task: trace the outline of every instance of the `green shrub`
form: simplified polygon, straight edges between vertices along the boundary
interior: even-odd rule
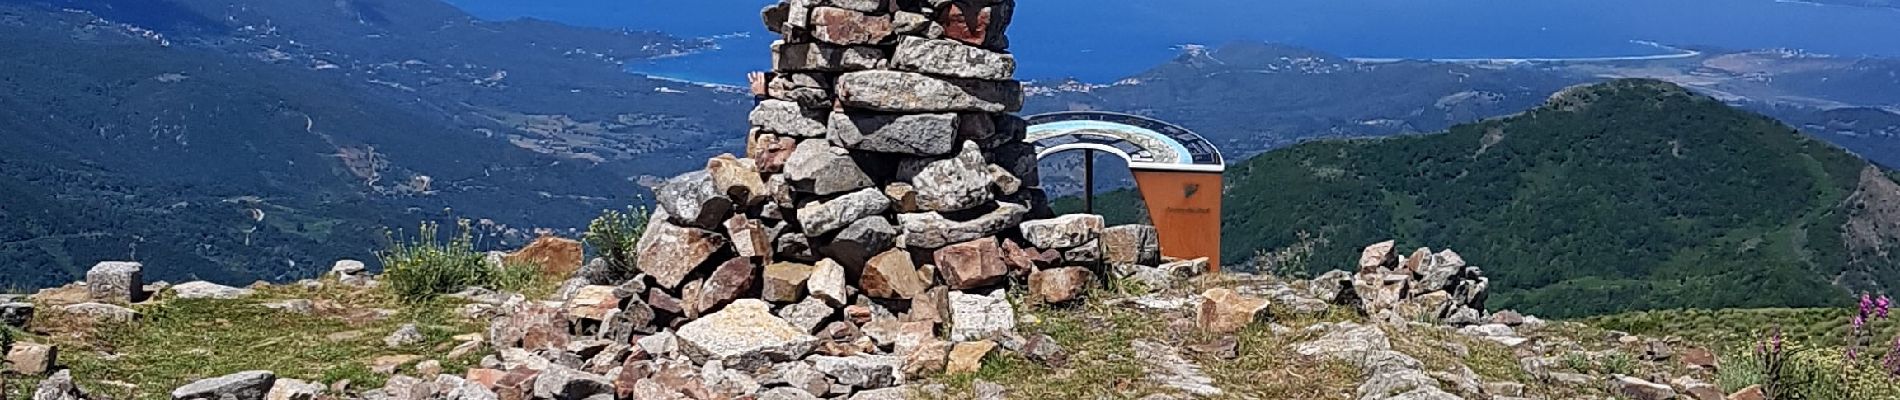
[[[423,222],[412,242],[391,237],[391,248],[377,254],[385,267],[383,277],[385,286],[403,300],[414,302],[429,300],[438,295],[458,292],[470,286],[490,286],[499,272],[487,265],[485,255],[474,250],[472,232],[468,220],[458,221],[457,232],[445,243],[439,237],[439,223]]]
[[[610,273],[617,279],[631,278],[639,273],[637,247],[648,221],[648,211],[642,207],[630,207],[625,211],[607,210],[591,222],[583,240],[600,257],[606,261]]]
[[[1613,374],[1630,374],[1635,372],[1635,360],[1628,354],[1620,352],[1617,352],[1605,355],[1601,361],[1601,366],[1602,372]]]
[[[1561,359],[1562,365],[1574,372],[1587,373],[1594,369],[1594,365],[1587,355],[1583,353],[1574,351],[1565,354]]]
[[[11,349],[15,342],[13,328],[5,326],[0,326],[0,354],[7,354]],[[0,370],[4,370],[4,366],[10,361],[0,357]]]

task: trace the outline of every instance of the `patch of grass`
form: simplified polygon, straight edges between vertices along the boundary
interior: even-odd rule
[[[1361,373],[1356,367],[1344,362],[1307,359],[1293,352],[1290,347],[1297,342],[1314,339],[1316,335],[1299,331],[1292,333],[1276,333],[1267,327],[1256,324],[1237,335],[1239,342],[1239,356],[1232,360],[1219,360],[1203,356],[1196,359],[1216,381],[1218,386],[1228,391],[1227,395],[1236,398],[1315,399],[1344,399],[1353,398]],[[1297,326],[1308,326],[1320,320],[1282,321]]]
[[[1618,375],[1628,375],[1636,372],[1636,361],[1629,354],[1621,352],[1614,352],[1601,357],[1598,363],[1602,372],[1607,374]]]
[[[353,288],[332,283],[319,287],[290,286],[263,288],[251,297],[234,300],[170,300],[135,306],[144,318],[132,324],[94,327],[91,334],[46,336],[37,339],[61,345],[61,363],[71,368],[75,378],[86,391],[119,399],[167,399],[170,390],[196,380],[250,370],[271,370],[280,377],[327,383],[349,380],[355,388],[380,387],[388,377],[371,372],[371,363],[377,356],[410,355],[442,361],[446,371],[461,371],[474,362],[481,354],[455,359],[443,358],[456,344],[451,336],[482,331],[482,322],[463,319],[453,311],[461,304],[444,299],[421,302],[405,301],[381,290]],[[416,324],[426,339],[418,345],[388,349],[382,339],[407,322]],[[315,306],[311,314],[301,314],[268,308],[263,304],[292,299],[310,300]],[[414,363],[401,367],[409,372]]]
[[[935,377],[934,381],[949,385],[949,399],[970,398],[973,382],[980,380],[1006,385],[1012,398],[1133,398],[1148,394],[1166,392],[1147,380],[1141,362],[1134,358],[1131,342],[1158,333],[1166,324],[1150,315],[1121,311],[1113,307],[1085,305],[1029,311],[1040,319],[1039,323],[1017,327],[1020,331],[1048,334],[1069,352],[1069,364],[1061,368],[1046,367],[1012,354],[996,353],[977,373]]]
[[[1448,328],[1434,326],[1430,327],[1410,327],[1408,331],[1390,333],[1394,349],[1418,359],[1431,371],[1457,371],[1461,365],[1467,367],[1485,381],[1505,381],[1527,383],[1531,381],[1531,377],[1523,371],[1515,354],[1508,348],[1497,342],[1460,334]]]
[[[1853,311],[1845,308],[1771,308],[1767,309],[1731,309],[1711,310],[1695,309],[1634,312],[1586,318],[1579,321],[1598,327],[1643,335],[1662,336],[1677,336],[1699,341],[1728,346],[1748,346],[1760,337],[1757,333],[1773,327],[1780,327],[1789,340],[1820,346],[1844,346]],[[1900,333],[1900,324],[1881,323],[1872,325],[1874,338],[1891,338]]]
[[[1361,373],[1345,363],[1302,359],[1289,348],[1295,342],[1312,339],[1314,334],[1297,331],[1277,334],[1265,324],[1259,324],[1236,335],[1238,358],[1225,359],[1188,350],[1189,344],[1206,343],[1218,339],[1172,322],[1187,318],[1185,313],[1136,310],[1102,303],[1126,287],[1097,291],[1085,305],[1031,308],[1021,312],[1035,317],[1036,323],[1017,326],[1021,332],[1047,334],[1069,351],[1070,364],[1059,368],[1041,366],[1017,355],[999,352],[993,355],[977,373],[929,378],[948,387],[941,399],[971,399],[973,382],[980,380],[1005,385],[1011,398],[1084,399],[1109,398],[1140,398],[1151,394],[1182,394],[1150,379],[1147,363],[1133,351],[1133,342],[1140,340],[1155,342],[1180,350],[1182,357],[1200,366],[1225,394],[1214,398],[1262,398],[1349,399]],[[1277,322],[1303,328],[1317,322],[1357,318],[1349,310],[1339,313]]]
[[[532,298],[540,298],[544,296],[534,296],[541,293],[530,293],[536,290],[546,288],[550,291],[553,285],[550,278],[543,273],[542,268],[538,265],[530,263],[506,262],[499,270],[495,271],[489,281],[490,288],[499,291],[521,293],[527,294]]]

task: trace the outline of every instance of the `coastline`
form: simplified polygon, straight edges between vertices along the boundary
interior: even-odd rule
[[[639,71],[628,68],[625,72],[650,79],[674,83],[691,85],[709,89],[722,90],[750,90],[741,85],[737,85],[689,78],[676,76],[672,76],[656,73]]]
[[[1632,43],[1673,51],[1666,54],[1592,57],[1517,58],[1428,58],[1424,59],[1406,58],[1345,57],[1351,61],[1365,63],[1388,63],[1406,61],[1425,61],[1447,63],[1486,64],[1514,64],[1592,62],[1639,61],[1648,61],[1693,58],[1703,56],[1704,52],[1671,46],[1651,41],[1631,40]]]

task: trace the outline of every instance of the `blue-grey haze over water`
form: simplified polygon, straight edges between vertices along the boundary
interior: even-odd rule
[[[1672,51],[1637,42],[1648,41],[1677,46],[1710,46],[1726,49],[1791,48],[1834,55],[1900,57],[1900,10],[1823,5],[1785,0],[1020,0],[1010,34],[1023,79],[1077,78],[1091,82],[1108,82],[1132,75],[1175,57],[1183,44],[1217,45],[1244,40],[1286,43],[1349,57],[1382,58],[1571,58],[1658,55]],[[757,14],[770,0],[447,0],[479,17],[496,20],[530,17],[586,26],[656,31],[684,37],[720,37],[720,50],[629,66],[633,72],[674,79],[730,84],[743,83],[745,72],[766,69],[774,35],[764,29]]]

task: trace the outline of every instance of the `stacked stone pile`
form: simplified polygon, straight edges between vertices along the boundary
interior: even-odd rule
[[[1408,256],[1400,256],[1395,241],[1387,241],[1368,246],[1362,250],[1356,273],[1334,271],[1313,280],[1315,296],[1334,298],[1338,303],[1353,305],[1378,320],[1391,321],[1439,320],[1455,326],[1484,324],[1489,317],[1484,306],[1488,295],[1489,280],[1479,267],[1468,265],[1462,257],[1452,250],[1433,252],[1428,248],[1419,248]]]
[[[1025,265],[1022,247],[1003,237],[1043,204],[1032,147],[1022,141],[1027,123],[1010,113],[1021,109],[1022,95],[1004,33],[1014,5],[1012,1],[799,1],[785,1],[764,10],[765,24],[783,37],[773,45],[773,73],[753,77],[761,102],[748,118],[753,126],[745,159],[729,155],[711,159],[704,170],[673,178],[656,190],[659,207],[637,250],[649,284],[639,300],[652,308],[662,326],[678,326],[744,297],[768,300],[781,315],[821,316],[822,308],[889,314],[905,320],[947,322],[950,292],[988,293],[1000,287],[1012,271],[1033,272],[1036,265]],[[816,318],[791,318],[811,329]]]
[[[706,168],[668,180],[655,190],[658,205],[637,247],[639,277],[611,279],[583,268],[555,303],[514,298],[498,305],[486,341],[500,353],[467,375],[503,398],[586,398],[606,393],[622,398],[875,398],[906,393],[897,387],[919,374],[974,371],[992,351],[1014,351],[1035,362],[1062,364],[1065,352],[1046,336],[1020,335],[1005,286],[1026,280],[1036,302],[1059,303],[1077,300],[1097,277],[1092,267],[1103,261],[1105,229],[1099,215],[1023,222],[1046,212],[1033,147],[1023,141],[1027,122],[1009,113],[1020,110],[1023,98],[1005,36],[1013,1],[897,1],[791,0],[764,9],[763,20],[783,38],[773,45],[773,72],[752,77],[760,103],[751,114],[746,156],[724,155],[708,160]],[[1160,258],[1136,249],[1130,260]]]

